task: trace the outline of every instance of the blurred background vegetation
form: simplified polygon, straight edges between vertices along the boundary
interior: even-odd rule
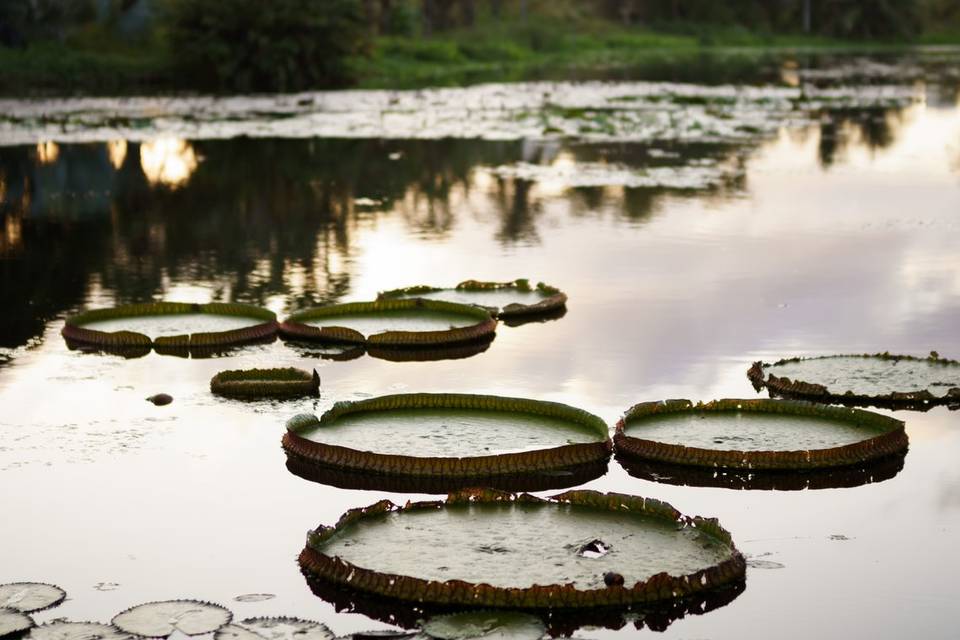
[[[459,83],[477,79],[516,79],[548,67],[593,68],[654,55],[679,56],[722,48],[831,47],[855,48],[960,43],[960,0],[183,0],[0,0],[0,92],[7,94],[164,92],[190,90],[226,92],[287,91],[344,86],[415,86]]]

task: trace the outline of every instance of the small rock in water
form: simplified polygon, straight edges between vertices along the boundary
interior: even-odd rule
[[[616,586],[624,586],[625,581],[624,577],[620,574],[612,571],[604,574],[604,580],[605,584],[609,587]]]
[[[578,555],[589,558],[596,558],[604,556],[610,551],[611,546],[599,539],[595,539],[581,546],[578,551]]]
[[[152,403],[157,406],[163,406],[172,403],[173,399],[169,394],[161,393],[146,398],[146,400]]]

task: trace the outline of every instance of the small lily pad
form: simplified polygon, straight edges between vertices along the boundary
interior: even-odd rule
[[[0,609],[0,638],[14,637],[16,635],[21,634],[34,626],[33,620],[27,615],[17,611],[6,609]]]
[[[166,637],[177,631],[190,636],[211,633],[230,623],[233,614],[224,607],[214,604],[190,600],[173,600],[142,604],[126,610],[115,616],[112,622],[116,627],[125,632],[150,638],[161,638]]]
[[[290,617],[263,617],[252,618],[226,626],[216,633],[215,640],[332,640],[335,636],[326,625],[318,622]]]
[[[99,623],[87,622],[77,622],[59,621],[33,628],[27,636],[25,640],[134,640],[134,635],[119,630],[113,626]]]
[[[536,616],[514,611],[490,611],[460,612],[459,613],[434,617],[423,625],[423,630],[428,636],[442,640],[466,640],[476,638],[482,638],[492,640],[536,640],[545,634],[546,628],[542,621]]]
[[[66,592],[57,586],[43,583],[19,582],[0,585],[0,608],[23,613],[30,613],[53,607],[61,603],[66,598]]]

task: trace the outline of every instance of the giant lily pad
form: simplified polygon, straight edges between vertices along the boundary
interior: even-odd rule
[[[614,440],[618,452],[641,459],[679,465],[756,470],[803,470],[854,465],[904,453],[908,443],[903,423],[895,419],[866,411],[784,400],[736,400],[728,399],[693,405],[688,399],[641,403],[630,409],[617,425]]]
[[[227,303],[194,304],[170,302],[159,302],[127,305],[113,308],[90,310],[68,318],[61,333],[71,347],[90,347],[107,351],[131,351],[141,354],[153,347],[159,352],[203,351],[275,338],[277,327],[275,314],[269,310],[245,304]]]
[[[754,362],[747,374],[758,390],[766,386],[771,395],[850,405],[872,405],[897,409],[927,409],[935,405],[960,406],[960,362],[941,358],[933,351],[927,359],[886,353],[871,355],[847,355],[785,359],[772,364]]]
[[[33,620],[26,614],[13,610],[0,608],[0,638],[12,638],[20,636],[34,626]]]
[[[318,622],[288,617],[275,617],[271,618],[251,618],[239,623],[230,624],[220,629],[214,636],[214,640],[332,640],[335,636],[326,625]]]
[[[316,370],[310,372],[294,368],[276,368],[272,369],[231,370],[218,372],[210,381],[211,392],[218,395],[236,398],[262,398],[266,397],[287,398],[319,394],[320,378]]]
[[[560,290],[541,282],[534,287],[525,279],[519,279],[511,282],[489,282],[470,280],[460,283],[452,288],[440,288],[422,285],[397,289],[380,293],[378,299],[392,299],[415,298],[440,300],[483,307],[502,319],[548,314],[564,308],[568,297]]]
[[[447,605],[541,609],[587,608],[670,601],[741,581],[746,563],[726,531],[713,519],[684,517],[671,506],[658,500],[589,491],[571,491],[549,499],[484,490],[472,490],[452,495],[444,502],[421,502],[399,507],[387,501],[346,513],[334,527],[322,527],[308,534],[307,545],[299,558],[302,569],[315,577],[356,590],[400,600]],[[624,576],[624,585],[606,586],[604,575],[610,571]],[[602,555],[584,553],[584,548],[600,540],[607,549]]]
[[[281,334],[288,338],[336,343],[361,344],[384,348],[438,346],[476,341],[493,335],[497,322],[487,311],[472,306],[433,300],[407,299],[350,303],[312,308],[292,314],[280,326]]]
[[[109,625],[91,622],[78,622],[60,621],[46,624],[33,628],[27,636],[25,640],[135,640],[135,636]]]
[[[218,605],[205,602],[189,600],[172,600],[141,604],[117,614],[112,621],[113,625],[124,632],[150,638],[164,638],[177,631],[186,635],[200,635],[214,632],[229,624],[233,614],[225,608]]]
[[[66,598],[66,592],[57,586],[43,583],[24,582],[0,584],[0,610],[4,609],[24,613],[32,613],[53,607],[61,603]]]
[[[401,394],[337,404],[319,419],[309,413],[296,416],[288,422],[283,444],[289,456],[329,467],[379,474],[435,478],[474,479],[554,471],[606,460],[611,447],[605,422],[587,412],[557,403],[491,396],[456,394]]]

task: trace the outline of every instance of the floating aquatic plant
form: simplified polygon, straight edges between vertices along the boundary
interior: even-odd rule
[[[272,339],[276,336],[277,326],[275,314],[269,310],[250,305],[234,303],[217,303],[199,304],[168,302],[158,302],[126,305],[112,308],[89,310],[68,318],[61,332],[69,346],[76,348],[93,348],[109,352],[130,353],[134,355],[145,355],[152,347],[159,353],[183,354],[192,353],[199,355],[231,346]],[[222,331],[208,331],[189,334],[149,336],[144,333],[122,329],[109,331],[96,328],[98,324],[107,323],[111,329],[120,321],[149,317],[197,315],[214,317],[235,318],[256,321],[256,324]]]
[[[135,635],[118,629],[114,626],[91,622],[80,622],[58,621],[32,628],[25,640],[136,640]]]
[[[543,637],[546,631],[546,627],[540,618],[523,612],[506,610],[482,610],[435,616],[423,625],[422,630],[427,636],[441,640],[468,640],[482,637],[491,640],[537,640]]]
[[[381,300],[404,299],[414,298],[431,299],[480,306],[501,319],[526,317],[553,313],[564,308],[567,300],[566,294],[556,288],[541,282],[533,287],[527,279],[518,279],[511,282],[491,282],[472,280],[464,281],[452,288],[441,288],[424,285],[413,286],[382,292],[377,297]]]
[[[0,638],[13,638],[21,635],[33,627],[34,623],[30,616],[15,610],[0,608]]]
[[[141,604],[117,614],[112,620],[112,624],[124,632],[149,638],[164,638],[177,631],[186,635],[200,635],[214,632],[229,624],[232,618],[232,612],[221,606],[205,602],[190,600],[172,600]]]
[[[210,381],[211,392],[218,395],[236,398],[258,398],[267,397],[284,398],[319,395],[320,377],[316,370],[312,372],[294,368],[274,368],[268,369],[228,370],[217,373]]]
[[[743,580],[746,562],[717,520],[685,517],[665,502],[620,494],[603,494],[591,491],[571,491],[548,499],[486,490],[470,490],[449,495],[446,501],[409,503],[401,508],[385,500],[365,508],[348,511],[333,528],[322,526],[308,534],[307,544],[300,556],[301,570],[321,580],[353,590],[393,599],[434,605],[528,609],[576,609],[624,606],[678,600]],[[599,558],[585,558],[577,553],[586,537],[601,537],[611,550]],[[625,576],[625,585],[606,586],[603,576],[612,569]]]
[[[642,403],[632,407],[617,424],[614,442],[618,453],[640,459],[677,465],[749,470],[808,470],[855,465],[905,453],[908,443],[903,422],[871,412],[804,402],[762,399],[744,400],[727,399],[695,404],[687,400],[672,400]]]
[[[884,354],[843,355],[786,359],[770,364],[755,361],[748,371],[748,377],[758,391],[765,387],[771,395],[850,405],[871,405],[896,409],[926,410],[936,405],[960,406],[960,361],[941,358],[935,351],[925,358],[902,355]]]
[[[0,610],[6,610],[24,613],[31,613],[57,606],[66,598],[66,592],[58,586],[42,583],[24,582],[0,584]]]
[[[365,473],[433,479],[451,478],[455,484],[467,478],[475,483],[502,476],[510,477],[571,469],[607,461],[611,448],[605,423],[598,417],[567,405],[525,399],[463,394],[400,394],[337,404],[319,419],[311,414],[302,414],[289,419],[283,442],[288,457],[330,468]]]
[[[409,299],[349,303],[312,308],[292,314],[280,326],[280,333],[286,338],[345,344],[365,344],[370,348],[393,348],[441,346],[478,341],[493,335],[497,323],[487,311],[471,306],[435,300]]]
[[[247,619],[238,623],[233,623],[223,627],[214,635],[214,640],[332,640],[335,636],[326,625],[318,622],[289,617],[262,617]]]

